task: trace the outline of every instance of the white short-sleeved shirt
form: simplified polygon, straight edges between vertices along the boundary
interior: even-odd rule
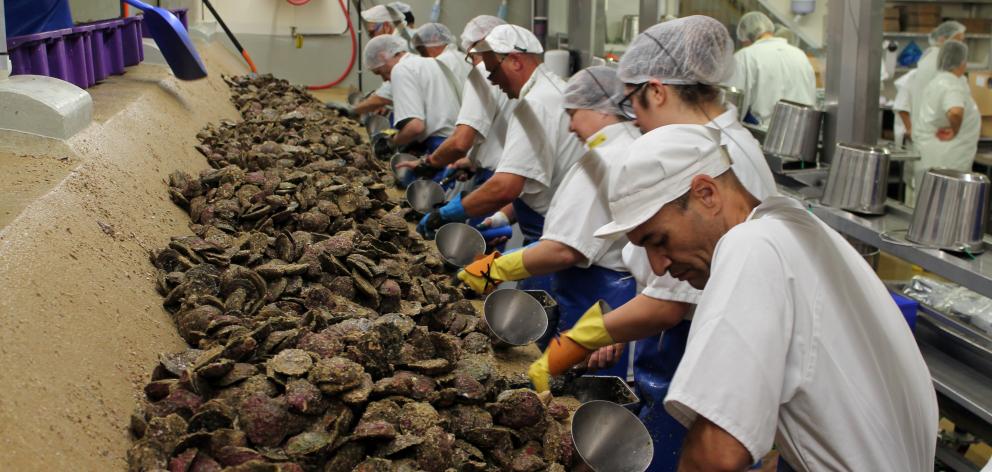
[[[449,46],[445,51],[438,55],[436,59],[446,66],[451,72],[458,86],[458,89],[463,93],[464,83],[467,78],[469,73],[474,67],[465,60],[465,55],[460,53],[457,49]]]
[[[409,119],[419,119],[424,121],[425,130],[418,140],[422,140],[432,136],[450,136],[453,131],[460,106],[456,93],[436,59],[415,56],[402,61],[395,66],[391,74],[391,81],[393,85],[393,104],[394,122],[398,124]]]
[[[816,105],[816,88],[815,73],[809,60],[803,51],[789,44],[785,38],[772,37],[758,40],[748,47],[744,47],[734,54],[736,65],[735,75],[727,84],[738,88],[743,94],[743,105],[740,112],[745,113],[750,109],[752,115],[759,120],[759,126],[768,127],[775,104],[782,99],[808,105]]]
[[[566,172],[572,167],[584,153],[584,148],[577,138],[569,131],[570,120],[563,107],[563,94],[566,84],[543,64],[538,66],[522,89],[518,102],[509,121],[505,145],[496,172],[514,174],[527,178],[519,198],[533,210],[542,215],[546,215],[552,198]]]
[[[627,241],[625,237],[610,241],[593,236],[596,230],[612,221],[609,205],[608,192],[610,169],[621,165],[628,154],[629,148],[641,133],[631,122],[622,122],[605,127],[589,139],[586,146],[589,151],[566,174],[553,198],[545,220],[544,232],[540,239],[556,241],[575,249],[586,258],[586,262],[578,267],[585,268],[594,265],[617,271],[627,272],[620,253]]]
[[[665,400],[666,410],[687,427],[701,415],[721,427],[744,445],[754,459],[763,457],[774,444],[789,464],[800,470],[931,472],[933,468],[938,418],[936,398],[930,374],[909,328],[885,286],[859,254],[839,235],[802,207],[798,201],[788,197],[771,197],[757,207],[745,222],[734,227],[718,241],[713,257],[710,277],[697,306],[686,349]]]
[[[924,90],[929,83],[937,74],[937,60],[940,48],[931,46],[924,51],[914,70],[914,75],[909,84],[909,92],[908,101],[911,118],[911,122],[916,122],[918,110],[917,107],[923,94]]]
[[[760,200],[778,194],[774,178],[768,166],[759,142],[753,136],[737,119],[738,111],[732,106],[728,106],[728,110],[708,123],[707,127],[721,130],[721,145],[726,146],[733,161],[732,168],[737,178],[750,193]],[[651,298],[688,303],[697,303],[701,292],[685,282],[675,279],[669,275],[658,276],[653,273],[644,248],[628,243],[624,248],[622,254],[625,263],[640,285],[644,285],[643,294]]]
[[[929,83],[918,98],[918,113],[914,119],[912,130],[914,143],[921,156],[921,160],[914,167],[916,174],[914,180],[919,188],[920,178],[926,170],[936,167],[949,168],[970,173],[976,155],[981,128],[981,115],[965,78],[956,76],[950,72],[940,71]],[[957,134],[950,141],[940,141],[936,136],[938,129],[950,126],[946,115],[947,111],[958,107],[962,108],[964,113],[960,128]]]
[[[506,136],[508,118],[517,102],[511,99],[497,87],[488,81],[484,64],[480,63],[470,71],[463,88],[463,98],[456,125],[467,125],[474,129],[478,135],[468,155],[469,160],[477,166],[492,170],[496,169],[502,153]]]

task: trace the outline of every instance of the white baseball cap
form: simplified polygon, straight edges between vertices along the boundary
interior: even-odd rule
[[[731,169],[732,161],[726,149],[719,144],[719,131],[700,125],[669,125],[652,130],[636,140],[631,147],[629,155],[610,181],[609,203],[613,221],[597,230],[594,235],[599,238],[612,239],[625,234],[651,218],[665,205],[680,197],[690,190],[692,179],[699,175],[718,176]]]
[[[532,32],[520,26],[508,24],[504,24],[495,27],[485,38],[476,45],[473,51],[480,52],[491,51],[498,54],[507,54],[515,52],[519,53],[542,54],[544,50],[540,42]]]
[[[383,23],[399,21],[403,19],[401,16],[397,18],[398,12],[394,13],[390,9],[383,5],[376,5],[361,12],[361,18],[370,23]]]

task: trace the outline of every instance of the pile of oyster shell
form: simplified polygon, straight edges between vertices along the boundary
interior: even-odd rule
[[[178,237],[150,256],[158,272],[157,286],[181,336],[192,348],[162,356],[143,392],[146,399],[131,420],[135,441],[127,455],[131,471],[497,471],[562,471],[571,466],[575,455],[566,426],[569,411],[557,400],[528,391],[524,375],[498,373],[491,342],[478,313],[453,284],[438,254],[407,226],[406,210],[385,192],[392,179],[385,166],[374,159],[354,122],[338,117],[302,89],[268,76],[227,78],[244,121],[209,126],[199,134],[199,146],[212,168],[195,177],[178,171],[169,178],[171,198],[189,212],[193,235]]]

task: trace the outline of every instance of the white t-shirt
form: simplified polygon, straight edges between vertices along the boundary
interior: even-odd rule
[[[932,380],[911,331],[883,283],[850,244],[790,197],[771,197],[756,208],[745,222],[730,229],[716,245],[709,279],[696,310],[685,352],[665,400],[665,408],[680,422],[689,427],[700,414],[722,428],[743,444],[754,458],[762,458],[774,444],[789,464],[799,470],[932,472],[939,416]]]
[[[982,119],[975,101],[965,78],[956,76],[950,72],[942,71],[937,74],[924,89],[917,108],[918,113],[912,124],[913,141],[922,158],[914,168],[916,174],[914,180],[918,189],[922,174],[928,169],[936,167],[949,168],[961,171],[970,172],[977,151]],[[947,111],[957,107],[963,108],[964,113],[960,128],[955,137],[948,141],[941,141],[936,137],[937,129],[950,126],[946,115]]]
[[[480,63],[469,72],[463,88],[463,98],[456,125],[467,125],[474,129],[478,135],[468,155],[469,159],[477,166],[492,170],[497,167],[503,150],[507,128],[507,120],[518,101],[509,99],[499,88],[488,81],[484,64]]]
[[[569,131],[570,120],[563,107],[563,94],[566,84],[543,64],[537,67],[523,87],[517,104],[509,121],[504,149],[496,172],[514,174],[527,178],[519,198],[538,214],[546,215],[552,198],[566,172],[573,166],[584,153],[583,144]]]
[[[455,91],[435,58],[427,58],[415,56],[402,61],[395,66],[391,74],[393,89],[394,122],[399,124],[406,120],[416,118],[424,121],[425,130],[418,140],[422,140],[432,136],[450,136],[453,131],[460,106]]]
[[[774,178],[767,164],[760,144],[747,129],[743,127],[737,119],[738,111],[732,106],[728,106],[728,110],[708,123],[707,127],[721,130],[721,145],[726,146],[733,161],[732,170],[745,188],[760,201],[778,193]],[[623,260],[640,285],[646,286],[641,293],[652,298],[696,304],[701,292],[687,283],[676,279],[667,274],[659,277],[653,273],[644,248],[628,243],[622,251]]]
[[[464,87],[464,83],[467,78],[469,73],[474,67],[465,60],[465,55],[460,53],[457,49],[449,46],[445,51],[438,55],[436,59],[445,65],[451,71],[460,92]]]
[[[908,99],[909,109],[911,117],[911,123],[915,124],[917,117],[919,103],[925,89],[930,82],[937,74],[937,60],[940,48],[931,46],[924,51],[914,70],[914,75],[910,82]]]
[[[591,149],[566,174],[553,198],[545,220],[544,232],[540,239],[556,241],[566,245],[581,253],[587,261],[577,267],[584,268],[594,265],[617,271],[628,271],[621,258],[621,250],[628,241],[625,237],[610,241],[593,236],[596,230],[612,221],[608,195],[610,169],[619,166],[627,157],[629,148],[641,133],[631,122],[622,122],[605,127],[589,139],[586,147]]]
[[[749,108],[762,127],[768,127],[775,104],[783,99],[807,105],[816,105],[816,90],[815,73],[804,51],[790,45],[785,38],[772,37],[759,40],[735,53],[736,69],[735,74],[728,84],[741,90],[743,97],[741,113],[746,113]]]

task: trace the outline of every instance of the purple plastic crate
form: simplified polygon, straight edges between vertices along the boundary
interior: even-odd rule
[[[94,25],[82,25],[72,28],[73,35],[80,35],[82,39],[82,50],[78,52],[74,51],[70,54],[82,54],[85,66],[86,88],[93,86],[97,82],[94,62],[92,40],[93,36],[93,32],[97,27]]]
[[[92,66],[92,54],[90,40],[92,31],[85,28],[72,28],[64,37],[66,53],[69,67],[68,74],[68,81],[82,88],[87,88],[95,83],[92,79],[93,75]]]
[[[122,19],[121,33],[123,52],[123,62],[125,66],[130,66],[137,65],[143,58],[143,46],[141,32],[143,22],[141,17],[131,16]]]
[[[57,30],[52,32],[55,33],[47,43],[47,56],[49,72],[49,76],[66,81],[70,81],[70,68],[65,41],[65,35],[71,33],[71,29]]]
[[[19,75],[28,74],[50,76],[48,45],[57,36],[61,36],[61,30],[52,31],[7,38],[7,45],[12,63],[12,75]]]
[[[171,9],[168,11],[172,12],[183,25],[188,32],[188,8],[180,8],[178,9]],[[142,22],[141,27],[141,31],[142,37],[147,38],[151,38],[150,30],[144,22]]]

